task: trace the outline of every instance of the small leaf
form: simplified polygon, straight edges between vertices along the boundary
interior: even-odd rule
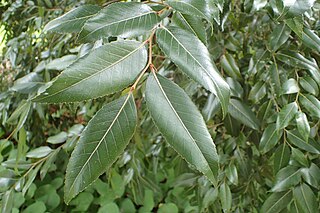
[[[155,11],[154,11],[146,4],[135,2],[119,2],[111,4],[103,9],[95,16],[89,19],[85,24],[79,36],[79,41],[94,41],[104,37],[113,36],[118,36],[127,38],[139,35],[147,32],[153,29],[154,27],[160,20]]]
[[[147,105],[154,122],[164,136],[167,142],[189,163],[193,165],[208,178],[215,185],[219,167],[218,164],[218,156],[213,142],[200,113],[196,107],[184,91],[175,84],[160,75],[154,75],[150,75],[147,81],[146,90],[146,99]]]
[[[58,144],[62,143],[66,141],[68,137],[68,134],[65,132],[61,132],[56,135],[48,137],[47,142],[51,144]]]
[[[31,158],[42,158],[46,156],[52,152],[52,149],[50,147],[46,146],[43,146],[36,148],[30,151],[26,154],[26,157]]]
[[[202,114],[206,122],[208,122],[214,115],[220,111],[220,105],[218,100],[219,99],[215,97],[214,94],[210,93],[208,97],[206,103],[204,107],[203,106]]]
[[[261,213],[278,213],[280,212],[287,207],[287,205],[291,202],[292,198],[292,192],[290,189],[289,191],[276,193],[272,193],[266,200],[261,208]]]
[[[242,102],[236,99],[230,99],[229,109],[229,113],[232,117],[249,127],[253,129],[258,130],[260,127],[259,121],[256,117],[254,113],[251,111],[249,107]]]
[[[306,91],[310,93],[315,96],[318,96],[319,92],[318,86],[316,82],[309,76],[303,76],[305,77],[299,78],[299,82],[302,88]]]
[[[238,174],[236,166],[235,167],[234,163],[233,163],[229,165],[226,170],[226,175],[229,180],[232,184],[237,185],[238,183]]]
[[[38,172],[42,166],[43,162],[40,163],[28,173],[27,178],[28,178],[22,190],[23,195],[25,195],[25,194],[33,182],[36,177]]]
[[[196,36],[203,42],[201,43],[207,44],[207,35],[206,30],[204,24],[199,18],[189,15],[183,14],[179,12],[175,12],[171,20],[174,24],[179,27],[185,30],[187,30],[191,32]]]
[[[271,190],[271,191],[275,192],[279,192],[284,191],[297,184],[298,184],[301,179],[301,173],[299,169],[295,167],[291,166],[287,166],[279,171],[276,176],[276,180],[275,184]]]
[[[299,101],[304,108],[310,113],[310,115],[315,117],[320,118],[320,101],[315,97],[311,95],[307,94],[300,94],[299,99]]]
[[[51,61],[46,65],[46,69],[51,70],[62,70],[66,68],[72,64],[77,58],[77,56],[75,55],[66,55],[60,58],[57,58]]]
[[[61,73],[58,77],[46,91],[32,100],[38,102],[56,103],[81,101],[95,98],[119,91],[131,84],[145,66],[147,61],[147,52],[143,44],[133,41],[119,41],[115,42],[109,43],[93,51],[73,64]]]
[[[275,152],[274,157],[274,172],[275,174],[278,173],[279,170],[288,165],[290,158],[290,148],[285,144],[281,144],[277,149]]]
[[[225,53],[226,54],[222,56],[221,61],[221,65],[226,73],[231,77],[238,80],[241,80],[242,78],[239,67],[238,66],[234,58],[229,54]]]
[[[65,182],[65,202],[69,203],[73,197],[90,185],[94,181],[113,164],[126,147],[134,133],[137,120],[135,105],[134,100],[131,94],[129,94],[106,105],[98,111],[94,117],[92,118],[83,132],[77,145],[73,151],[67,167]]]
[[[101,9],[99,6],[93,5],[84,5],[70,11],[62,16],[59,17],[51,21],[45,26],[44,31],[52,31],[64,33],[79,32],[80,32],[82,27],[86,21],[88,19],[94,15]]]
[[[293,193],[293,197],[298,206],[298,207],[300,210],[300,212],[309,213],[317,213],[319,209],[319,204],[317,201],[317,199],[313,192],[309,186],[303,183],[299,186],[294,188]]]
[[[306,114],[302,112],[298,112],[296,115],[296,118],[297,128],[299,132],[305,141],[308,141],[308,139],[310,132],[310,127]]]
[[[285,43],[289,37],[289,36],[291,33],[291,32],[290,28],[285,25],[286,24],[280,23],[282,24],[278,24],[273,30],[270,36],[269,43],[270,46],[272,51],[275,51],[279,49],[279,47]]]
[[[231,191],[228,185],[224,182],[219,188],[219,196],[221,204],[224,213],[225,212],[229,212],[231,208],[232,204],[232,196]]]
[[[53,152],[45,162],[42,167],[40,171],[40,179],[43,180],[47,173],[49,169],[52,165],[56,159],[58,154],[61,149],[59,148],[53,151]]]
[[[204,44],[193,34],[187,31],[175,27],[173,28],[161,28],[157,29],[156,33],[158,45],[167,56],[184,72],[191,78],[196,81],[202,85],[208,90],[216,95],[218,98],[222,107],[223,115],[226,115],[230,94],[230,89],[227,83],[221,76],[217,68],[211,60],[208,50]]]
[[[289,79],[285,82],[284,83],[282,87],[282,94],[291,94],[298,93],[300,90],[298,84],[296,80],[292,78]]]
[[[260,141],[259,148],[262,152],[263,153],[265,153],[271,150],[277,143],[282,135],[282,131],[279,132],[276,127],[276,124],[269,124],[265,130],[264,131]]]
[[[289,130],[291,131],[287,131],[287,137],[289,142],[294,145],[306,151],[317,154],[320,154],[320,151],[311,144],[312,140],[311,141],[310,139],[308,144],[302,137],[297,130]]]
[[[293,119],[298,111],[298,106],[295,101],[291,103],[286,105],[282,108],[278,114],[276,124],[277,129],[279,130],[284,128],[288,126],[290,121]]]

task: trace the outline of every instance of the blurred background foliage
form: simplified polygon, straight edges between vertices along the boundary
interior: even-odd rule
[[[2,212],[155,212],[273,212],[319,212],[320,162],[319,116],[320,112],[319,92],[320,80],[319,76],[320,42],[318,35],[320,28],[320,4],[313,1],[296,1],[298,6],[287,9],[282,0],[215,0],[220,7],[220,24],[215,24],[213,33],[207,33],[207,46],[214,60],[231,87],[233,108],[229,108],[230,114],[223,120],[215,98],[181,73],[174,64],[159,55],[154,63],[162,66],[163,72],[181,86],[201,109],[209,130],[216,144],[221,164],[218,188],[213,188],[207,179],[194,170],[167,145],[152,122],[145,105],[143,90],[139,90],[135,96],[139,114],[139,125],[131,142],[124,153],[112,168],[103,175],[91,186],[74,199],[68,207],[63,201],[64,174],[70,154],[87,122],[102,105],[118,97],[121,93],[81,103],[53,105],[38,104],[30,102],[41,87],[74,61],[85,54],[99,43],[78,45],[75,34],[42,33],[45,24],[75,7],[85,4],[96,4],[104,6],[111,2],[104,0],[36,0],[32,1],[18,0],[0,0],[1,21],[0,26],[1,57],[0,74],[0,192]],[[290,115],[287,111],[289,103],[296,103],[297,107],[289,105],[298,112]],[[276,131],[276,125],[282,125],[286,129]],[[283,124],[276,124],[278,117],[282,117]]]

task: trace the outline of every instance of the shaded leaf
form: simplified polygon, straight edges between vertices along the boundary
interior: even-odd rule
[[[317,199],[313,192],[309,186],[303,183],[301,185],[294,188],[293,193],[293,197],[298,206],[298,207],[300,211],[298,212],[313,213],[317,213],[319,209],[319,204],[317,201]]]
[[[298,111],[298,106],[295,101],[291,103],[286,105],[282,108],[278,114],[276,124],[277,130],[282,129],[288,126],[290,121],[293,119]]]
[[[238,66],[234,58],[229,54],[226,53],[222,56],[221,61],[221,65],[226,73],[231,77],[238,80],[241,80],[242,78],[239,67]]]
[[[219,196],[222,208],[224,212],[229,212],[231,208],[232,204],[232,196],[231,191],[228,185],[224,182],[219,188]]]
[[[229,180],[232,184],[237,185],[238,183],[238,174],[237,169],[234,163],[233,163],[229,165],[226,170],[226,175]]]
[[[72,64],[77,58],[77,56],[75,55],[66,55],[60,58],[55,59],[51,61],[46,65],[46,69],[51,70],[62,70],[66,68]]]
[[[229,113],[232,117],[249,127],[253,129],[258,130],[260,127],[259,121],[256,117],[254,113],[251,111],[249,107],[242,102],[236,99],[230,99],[229,109]]]
[[[292,192],[290,189],[289,191],[276,193],[272,193],[266,200],[261,208],[261,213],[276,213],[280,212],[285,208],[286,208],[292,199]]]
[[[288,165],[290,158],[290,148],[285,144],[281,144],[277,149],[275,152],[274,159],[274,173],[276,174],[279,170]]]
[[[132,2],[119,2],[111,4],[103,9],[95,16],[89,19],[85,24],[79,36],[79,41],[94,41],[104,37],[113,36],[118,36],[127,38],[139,35],[147,32],[151,30],[160,20],[155,11],[154,11],[147,5],[142,3]]]
[[[218,166],[218,156],[213,142],[200,113],[194,104],[183,90],[175,84],[161,76],[153,73],[154,75],[150,75],[147,82],[146,91],[146,102],[151,115],[156,125],[164,136],[167,142],[189,163],[193,165],[209,179],[212,183],[216,183],[215,177],[217,176],[219,167]]]
[[[303,152],[298,149],[291,147],[292,155],[292,159],[297,162],[301,165],[307,167],[308,165],[308,160],[306,156],[305,156]]]
[[[269,44],[271,48],[272,51],[275,51],[280,48],[280,46],[284,44],[287,40],[288,39],[291,32],[290,28],[285,25],[286,24],[280,23],[274,28],[270,36],[269,40]]]
[[[32,100],[39,102],[57,103],[62,102],[72,102],[86,100],[99,97],[105,95],[118,91],[126,87],[132,83],[140,72],[144,67],[147,61],[147,52],[143,44],[133,41],[121,41],[109,43],[99,48],[94,50],[89,54],[79,60],[61,73],[58,77],[46,91]]]
[[[196,81],[202,85],[208,90],[213,93],[217,96],[220,102],[222,107],[223,115],[226,115],[228,103],[229,102],[230,90],[229,86],[221,76],[218,70],[211,60],[210,55],[206,47],[196,36],[189,32],[175,27],[170,28],[161,28],[157,29],[156,33],[158,45],[167,56],[184,72],[191,78]],[[192,43],[189,41],[192,40]]]
[[[208,97],[206,103],[204,107],[203,106],[202,114],[206,122],[210,120],[214,115],[220,111],[220,106],[218,98],[215,97],[214,94],[210,93]]]
[[[315,97],[311,95],[307,94],[301,94],[300,92],[299,101],[304,108],[310,113],[310,115],[315,117],[320,118],[320,101]]]
[[[106,105],[98,111],[94,117],[92,118],[83,132],[77,145],[72,153],[71,157],[68,164],[65,181],[65,202],[69,203],[72,198],[82,191],[94,181],[114,163],[119,156],[124,150],[132,136],[135,130],[136,122],[137,118],[134,100],[131,94],[129,94]]]
[[[271,150],[278,142],[280,138],[281,137],[283,132],[281,131],[279,132],[276,127],[276,124],[269,124],[265,130],[264,131],[260,141],[259,148],[262,152],[263,153],[265,153]]]
[[[253,101],[255,103],[262,99],[267,93],[267,91],[266,84],[264,82],[260,81],[258,81],[252,88],[249,93],[248,98],[248,99]]]
[[[51,21],[45,26],[44,31],[52,31],[64,33],[76,32],[80,32],[82,27],[86,21],[88,19],[94,15],[101,9],[99,6],[93,5],[84,5],[70,11],[62,16],[59,17]]]
[[[293,186],[297,185],[301,179],[301,174],[300,169],[292,166],[288,166],[283,168],[277,173],[276,178],[275,184],[271,190],[271,191],[275,192],[279,192],[284,191],[288,189]]]

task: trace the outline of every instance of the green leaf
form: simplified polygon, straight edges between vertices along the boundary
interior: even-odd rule
[[[60,58],[57,58],[51,61],[46,65],[46,69],[51,70],[62,70],[66,68],[72,64],[77,58],[77,56],[75,55],[66,55]]]
[[[303,179],[310,185],[315,188],[318,189],[319,189],[320,185],[320,170],[318,166],[316,164],[312,163],[311,162],[311,166],[308,168],[302,168],[301,171]]]
[[[289,26],[292,31],[294,31],[294,32],[298,37],[302,38],[303,30],[303,24],[304,26],[302,16],[297,16],[292,18],[286,19],[284,20],[287,26]]]
[[[41,167],[43,163],[42,161],[40,164],[39,164],[28,173],[27,177],[28,179],[23,187],[22,192],[24,196],[25,194],[33,182],[37,175],[37,174]]]
[[[304,108],[310,113],[310,115],[315,117],[320,118],[320,101],[315,97],[311,95],[307,94],[301,94],[300,92],[299,101]]]
[[[292,51],[280,51],[282,52],[277,52],[276,57],[281,61],[291,66],[297,67],[308,70],[308,71],[312,77],[317,83],[319,86],[320,84],[320,74],[318,66],[315,61],[312,61],[306,58],[300,54]]]
[[[267,90],[266,85],[264,82],[260,81],[258,81],[252,88],[249,93],[248,98],[248,99],[254,101],[252,102],[256,103],[260,100],[267,94]]]
[[[320,154],[320,151],[311,144],[312,143],[312,139],[311,141],[310,139],[308,144],[302,137],[297,130],[289,130],[291,131],[287,131],[287,137],[289,142],[294,145],[306,151],[317,154]]]
[[[68,137],[68,134],[65,132],[61,132],[53,136],[48,137],[47,142],[51,144],[58,144],[62,143],[66,141]]]
[[[225,212],[229,212],[231,208],[232,204],[232,196],[231,191],[228,185],[224,182],[219,188],[219,196],[221,204],[224,213]]]
[[[179,211],[178,206],[177,208],[176,204],[172,203],[167,203],[163,204],[160,204],[159,206],[158,213],[178,213]]]
[[[183,14],[179,12],[175,12],[171,20],[177,26],[185,30],[189,31],[199,38],[202,42],[202,43],[207,44],[207,35],[206,30],[204,24],[199,18],[189,15]]]
[[[214,10],[213,4],[209,4],[208,0],[200,0],[202,1],[196,0],[167,0],[166,3],[173,8],[178,11],[184,14],[189,14],[187,15],[199,17],[205,19],[210,23],[212,23],[214,17],[214,13],[219,11]],[[218,23],[221,21],[216,19]]]
[[[147,61],[147,52],[143,44],[133,41],[121,41],[109,43],[93,51],[84,57],[80,59],[61,73],[58,77],[46,91],[35,98],[32,101],[53,103],[68,102],[72,102],[86,100],[102,96],[119,91],[131,84],[145,66]]]
[[[289,36],[291,33],[291,29],[284,24],[282,23],[280,23],[274,28],[270,36],[269,40],[269,44],[271,48],[272,51],[274,51],[278,50],[281,46],[282,45],[286,42],[289,37]]]
[[[293,197],[298,206],[298,207],[300,211],[298,212],[309,213],[317,213],[319,210],[319,204],[316,197],[310,187],[304,183],[303,183],[299,186],[294,188],[293,193]]]
[[[219,99],[215,97],[214,94],[210,93],[208,97],[206,103],[204,107],[203,106],[202,114],[206,122],[208,122],[214,115],[220,111],[220,105],[218,100]]]
[[[291,0],[289,1],[283,1],[283,2],[285,9],[288,13],[288,15],[297,16],[305,14],[303,13],[311,9],[314,4],[315,0]]]
[[[296,118],[297,128],[299,132],[305,141],[308,141],[308,139],[310,132],[310,127],[306,114],[302,112],[298,112],[296,115]]]
[[[298,93],[300,90],[298,84],[296,80],[292,78],[289,79],[285,82],[284,83],[282,87],[282,94],[291,94]]]
[[[310,76],[305,76],[301,78],[299,78],[299,82],[302,88],[309,93],[311,93],[313,95],[317,96],[319,93],[318,85],[317,84]]]
[[[50,147],[46,146],[42,146],[38,147],[30,151],[26,154],[26,157],[31,158],[42,158],[46,156],[52,152],[53,151]]]
[[[280,138],[281,137],[283,132],[281,131],[279,132],[276,127],[276,124],[269,124],[265,130],[264,131],[260,141],[259,148],[262,152],[263,153],[265,153],[271,150],[278,142]]]
[[[260,128],[260,124],[258,119],[257,119],[255,115],[250,109],[247,105],[240,101],[236,99],[230,99],[229,109],[229,113],[231,116],[245,125],[253,129],[257,130]]]
[[[291,147],[292,155],[292,160],[293,160],[297,162],[303,166],[308,167],[308,160],[307,158],[302,151],[299,150],[301,149],[298,149]]]
[[[157,29],[156,33],[158,45],[167,56],[184,72],[191,78],[196,81],[202,85],[208,90],[216,95],[218,98],[222,107],[223,115],[226,115],[230,94],[230,89],[228,85],[224,79],[220,75],[218,70],[211,60],[211,58],[207,48],[196,36],[189,32],[175,27],[169,28],[164,28]]]
[[[40,171],[40,179],[43,180],[47,173],[49,169],[52,165],[56,159],[59,152],[60,152],[61,148],[56,148],[58,149],[54,150],[52,154],[50,154],[50,155],[43,165]]]
[[[275,152],[274,159],[274,173],[276,174],[279,170],[288,165],[290,158],[290,148],[285,144],[281,144],[277,149]]]
[[[272,193],[265,201],[262,207],[261,208],[261,213],[278,213],[280,212],[287,207],[287,205],[291,202],[292,198],[292,192],[290,189],[289,191],[276,193]]]
[[[28,206],[23,212],[24,213],[45,213],[46,211],[46,205],[41,201],[37,201],[33,203]]]
[[[271,190],[271,191],[276,192],[284,191],[288,189],[293,186],[297,185],[301,179],[301,173],[299,168],[291,166],[286,166],[288,167],[283,168],[278,172],[276,176],[276,180],[275,184]]]
[[[134,100],[131,94],[129,94],[106,105],[96,113],[96,115],[92,118],[83,132],[77,145],[73,151],[67,167],[65,182],[65,202],[69,203],[71,199],[86,188],[113,164],[124,150],[134,133],[137,120],[136,110]]]
[[[318,52],[320,52],[320,39],[317,34],[316,34],[311,30],[307,28],[303,28],[302,39],[302,41],[305,45]]]
[[[239,67],[238,66],[234,58],[229,54],[226,53],[222,56],[221,61],[221,65],[226,73],[231,77],[238,80],[241,80],[242,78]]]
[[[87,20],[94,15],[101,9],[99,6],[93,5],[84,5],[70,11],[62,16],[59,17],[51,21],[45,26],[44,31],[52,31],[64,33],[79,32],[81,31],[81,29],[86,21]]]
[[[14,196],[14,192],[13,189],[11,189],[7,191],[2,195],[1,210],[2,213],[10,213],[12,212]]]
[[[142,3],[132,2],[120,2],[111,4],[103,9],[95,16],[89,19],[85,24],[79,36],[79,41],[94,41],[104,37],[113,36],[118,36],[127,38],[143,34],[153,29],[160,20],[155,11],[154,11],[147,5]]]
[[[217,183],[215,177],[217,176],[219,167],[218,164],[218,156],[213,142],[202,117],[199,111],[184,91],[174,83],[159,75],[149,75],[146,88],[146,99],[147,105],[154,122],[164,136],[167,142],[189,163],[193,165],[209,179],[213,184]]]
[[[229,165],[226,170],[226,175],[229,180],[232,184],[237,185],[238,183],[238,174],[237,169],[234,163],[233,163]]]
[[[107,203],[107,204],[100,207],[98,211],[98,213],[107,213],[105,212],[112,213],[119,213],[120,211],[116,203]]]
[[[276,124],[276,126],[278,130],[283,129],[288,126],[290,122],[295,116],[298,111],[298,106],[295,101],[291,103],[286,105],[282,108],[278,114]]]

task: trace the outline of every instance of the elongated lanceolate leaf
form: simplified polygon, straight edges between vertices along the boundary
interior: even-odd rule
[[[274,186],[271,190],[271,191],[276,192],[284,191],[297,184],[298,184],[301,178],[301,173],[298,167],[288,166],[279,171],[276,176],[276,181]]]
[[[58,18],[51,21],[45,26],[44,31],[53,31],[63,33],[80,32],[82,27],[84,24],[86,20],[87,20],[94,15],[101,9],[99,6],[93,5],[84,5],[70,11],[62,16],[58,17]]]
[[[261,149],[263,153],[265,153],[267,152],[275,146],[279,140],[282,134],[282,130],[281,132],[277,131],[276,126],[276,124],[269,124],[267,128],[265,129],[261,138],[261,140],[259,145],[260,151]]]
[[[300,212],[307,213],[315,213],[319,212],[319,204],[317,201],[317,199],[312,190],[309,186],[304,183],[303,183],[299,186],[294,188],[293,192],[293,196],[295,201],[300,209]]]
[[[320,119],[320,101],[315,97],[311,95],[307,94],[302,94],[299,96],[299,100],[302,106],[308,111],[309,111],[311,115]]]
[[[126,87],[132,83],[140,72],[145,66],[147,61],[147,52],[143,44],[133,41],[120,41],[107,44],[93,51],[83,58],[80,59],[65,70],[64,70],[45,92],[35,98],[34,101],[41,102],[55,103],[64,102],[72,102],[86,100],[99,97],[105,95],[118,91]]]
[[[130,94],[105,105],[92,119],[91,119],[81,136],[79,141],[72,154],[67,167],[65,183],[65,202],[69,203],[78,193],[82,191],[94,181],[113,164],[126,147],[134,133],[137,119],[136,110],[134,100],[131,94]]]
[[[292,192],[290,189],[289,191],[276,193],[272,193],[267,199],[264,203],[262,207],[260,212],[263,213],[278,213],[285,208],[286,208],[292,199]]]
[[[151,115],[156,125],[164,136],[167,142],[189,163],[193,165],[208,178],[211,182],[215,184],[218,171],[218,158],[215,146],[207,129],[204,121],[199,111],[184,91],[175,84],[163,77],[155,74],[148,77],[146,89],[146,102]]]
[[[285,105],[278,114],[276,124],[277,130],[282,129],[288,126],[290,121],[293,119],[298,111],[298,104],[297,106],[296,102],[292,102],[292,103]]]
[[[255,114],[251,111],[249,107],[240,101],[235,99],[230,99],[229,110],[230,115],[237,120],[249,127],[253,129],[257,130],[260,128],[260,124],[258,119],[256,118]]]
[[[94,41],[99,39],[103,37],[113,36],[128,37],[136,36],[144,33],[152,29],[160,20],[155,11],[152,10],[148,5],[140,3],[132,2],[122,2],[118,3],[114,3],[101,10],[97,15],[89,19],[85,24],[79,36],[79,41]]]
[[[270,36],[269,43],[272,51],[276,51],[280,46],[286,42],[289,37],[291,30],[287,25],[283,24],[278,24],[273,31]]]
[[[158,44],[164,53],[184,72],[190,77],[202,85],[217,96],[219,100],[222,107],[223,114],[226,115],[230,94],[230,89],[227,83],[221,76],[218,71],[216,67],[211,60],[210,55],[206,47],[195,35],[190,32],[177,28],[159,28],[156,32],[157,40]]]

